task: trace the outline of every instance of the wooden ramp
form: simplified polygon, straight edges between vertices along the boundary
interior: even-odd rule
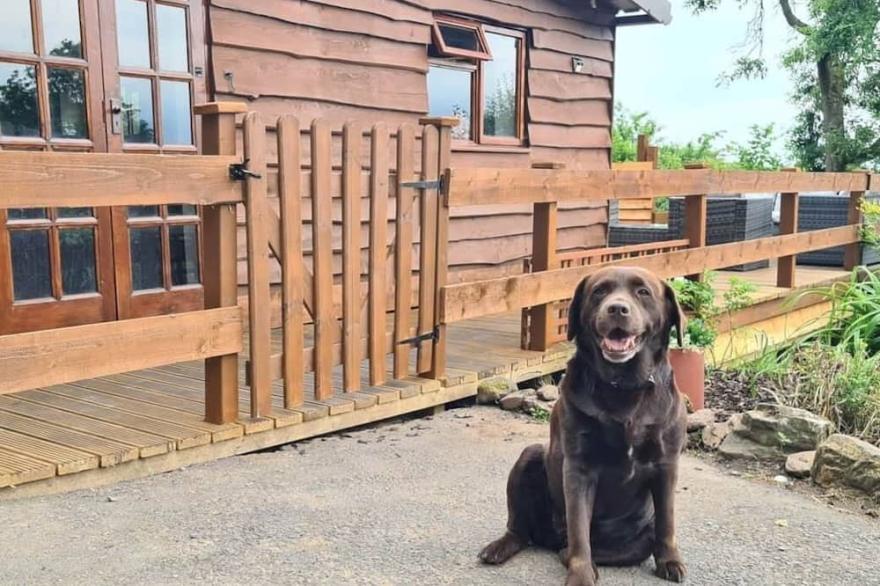
[[[521,381],[562,370],[568,357],[568,345],[560,345],[545,353],[520,350],[520,317],[514,314],[466,321],[449,328],[449,350],[446,386],[438,381],[411,376],[351,393],[342,392],[342,367],[334,369],[334,397],[320,401],[307,394],[305,402],[294,409],[284,409],[281,381],[274,383],[272,416],[255,420],[249,417],[249,395],[242,367],[238,422],[218,426],[204,422],[204,365],[200,362],[189,362],[0,396],[0,499],[49,490],[64,490],[107,483],[173,469],[179,466],[251,451],[369,423],[406,413],[426,409],[475,394],[478,380],[499,375]],[[365,362],[362,379],[367,380],[367,366]]]

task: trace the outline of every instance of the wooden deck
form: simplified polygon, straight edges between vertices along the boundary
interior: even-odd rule
[[[185,465],[251,451],[348,428],[410,412],[426,409],[475,394],[478,379],[502,375],[520,381],[562,370],[569,353],[565,344],[545,353],[520,350],[520,315],[509,315],[471,320],[449,327],[448,386],[441,386],[439,381],[409,377],[351,393],[342,392],[342,367],[334,371],[334,397],[320,402],[308,395],[302,407],[284,410],[281,382],[274,384],[272,417],[249,419],[249,396],[241,367],[240,422],[216,426],[204,422],[204,363],[185,363],[0,396],[0,498],[103,484],[169,470]]]
[[[427,409],[474,394],[479,380],[500,375],[521,381],[563,370],[571,348],[564,343],[544,353],[520,349],[520,316],[515,314],[466,320],[449,327],[447,383],[444,387],[439,381],[410,377],[346,394],[342,389],[342,367],[334,369],[334,397],[320,402],[309,395],[297,409],[284,409],[281,382],[273,384],[273,410],[270,418],[249,419],[249,395],[243,366],[240,375],[239,422],[222,425],[204,423],[204,367],[202,362],[178,364],[0,396],[0,498],[103,484],[169,470],[185,465],[252,451],[348,428],[407,413]],[[758,285],[753,307],[786,297],[791,291],[775,287],[775,268],[747,272],[720,272],[716,285],[721,296],[732,278],[744,278]],[[808,287],[847,277],[848,273],[840,269],[798,267],[798,286]],[[718,346],[729,352],[736,335],[743,337],[742,332],[728,335]],[[748,328],[766,329],[778,315],[752,323]],[[367,367],[364,363],[362,380],[367,379]]]

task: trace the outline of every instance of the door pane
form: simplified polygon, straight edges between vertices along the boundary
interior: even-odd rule
[[[12,230],[10,234],[13,280],[14,299],[18,301],[52,297],[49,249],[49,234],[47,230]]]
[[[59,235],[60,244],[63,294],[68,295],[97,292],[95,245],[94,230],[90,228],[60,230]]]
[[[79,207],[75,208],[58,208],[57,213],[58,218],[75,218],[94,217],[92,208],[86,207]]]
[[[3,0],[2,13],[0,20],[0,50],[28,53],[34,53],[30,4],[30,0]]]
[[[159,217],[159,206],[129,206],[128,211],[129,218]]]
[[[156,9],[158,56],[159,60],[158,69],[165,71],[189,72],[186,18],[186,9],[160,4],[156,4]]]
[[[122,121],[124,142],[133,143],[155,143],[155,136],[153,109],[152,83],[149,79],[129,77],[121,77],[120,80],[123,104]]]
[[[483,126],[485,135],[490,136],[517,137],[516,119],[517,99],[518,39],[509,36],[487,33],[487,37],[492,53],[493,59],[484,63],[483,68],[484,90],[484,115]]]
[[[45,208],[13,208],[8,210],[8,218],[10,221],[15,220],[22,220],[45,219],[48,217]]]
[[[468,70],[431,65],[427,77],[429,105],[429,116],[454,116],[460,118],[460,124],[452,130],[453,139],[470,139],[471,99],[472,72]]]
[[[144,68],[150,68],[150,58],[147,7],[146,2],[135,0],[116,0],[117,31],[119,62],[121,66]]]
[[[36,86],[36,71],[34,66],[23,65],[8,63],[0,63],[0,134],[7,136],[35,137],[40,135],[39,124],[39,115]]]
[[[190,104],[190,91],[188,82],[183,82],[162,80],[160,84],[162,100],[162,121],[163,143],[175,145],[192,145],[192,131],[191,126],[192,122]]]
[[[85,100],[85,91],[84,72],[79,70],[49,67],[48,72],[48,77],[50,112],[52,131],[52,136],[56,138],[88,138],[88,131]]]
[[[197,210],[196,206],[192,205],[182,204],[184,205],[176,204],[171,204],[167,206],[168,216],[194,216],[197,214]]]
[[[46,51],[49,55],[82,58],[82,49],[79,4],[79,0],[41,0],[43,24],[43,35]]]
[[[172,286],[195,284],[199,284],[199,265],[197,229],[195,225],[171,225],[169,229]]]
[[[135,228],[130,228],[130,243],[132,286],[132,290],[162,289],[163,284],[161,228],[157,227]]]

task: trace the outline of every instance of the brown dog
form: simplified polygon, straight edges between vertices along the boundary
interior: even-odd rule
[[[599,576],[595,565],[637,565],[654,554],[657,576],[681,583],[687,572],[676,544],[674,526],[674,498],[678,461],[686,439],[686,410],[675,387],[667,356],[670,332],[675,328],[680,341],[684,319],[672,289],[650,272],[637,268],[604,268],[580,283],[570,304],[568,338],[576,341],[576,353],[568,364],[557,403],[551,417],[549,446],[534,445],[525,449],[509,475],[507,491],[509,519],[506,534],[484,548],[479,557],[486,563],[499,565],[530,544],[559,551],[568,569],[567,586],[594,585]]]

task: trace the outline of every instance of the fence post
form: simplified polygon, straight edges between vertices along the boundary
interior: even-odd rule
[[[701,248],[706,246],[707,222],[707,194],[693,194],[685,197],[684,208],[684,218],[685,222],[683,238],[689,241],[689,248]],[[697,170],[708,169],[707,165],[700,163],[686,164],[684,169],[691,170]],[[688,279],[698,281],[702,279],[702,274],[687,275]]]
[[[557,253],[557,227],[558,211],[556,202],[540,202],[533,205],[533,215],[531,272],[545,271],[558,268]],[[553,342],[553,320],[551,304],[544,304],[530,308],[529,313],[529,327],[528,350],[546,351]],[[536,169],[562,169],[566,166],[561,163],[547,162],[538,162],[531,166]]]
[[[434,310],[434,326],[437,334],[433,343],[433,351],[431,355],[431,367],[427,374],[432,378],[438,380],[445,380],[445,375],[447,348],[447,333],[445,325],[440,323],[441,307],[440,291],[446,285],[448,276],[448,245],[449,209],[447,193],[443,192],[441,186],[441,192],[437,198],[437,215],[435,271]],[[438,164],[438,178],[444,178],[451,163],[451,147],[452,129],[459,124],[459,119],[454,117],[427,117],[420,119],[420,124],[436,127],[439,133]]]
[[[204,296],[206,309],[234,306],[238,304],[237,293],[237,235],[236,206],[231,203],[204,207],[203,212],[203,248]],[[233,354],[207,359],[205,366],[205,397],[206,421],[218,424],[233,422],[238,418],[238,354]],[[247,105],[237,102],[213,102],[199,105],[194,108],[195,114],[202,116],[202,153],[208,155],[236,155],[236,136],[235,115],[247,112]]]
[[[780,195],[780,212],[779,235],[798,233],[799,196],[798,192],[787,192]],[[784,288],[795,288],[796,272],[796,255],[790,255],[779,258],[777,262],[777,287]],[[782,171],[797,172],[796,168],[786,168]]]
[[[862,221],[862,213],[861,208],[865,193],[865,191],[851,191],[849,199],[847,222],[850,225],[861,225]],[[862,263],[862,249],[860,240],[846,245],[844,257],[844,269],[851,270]]]

